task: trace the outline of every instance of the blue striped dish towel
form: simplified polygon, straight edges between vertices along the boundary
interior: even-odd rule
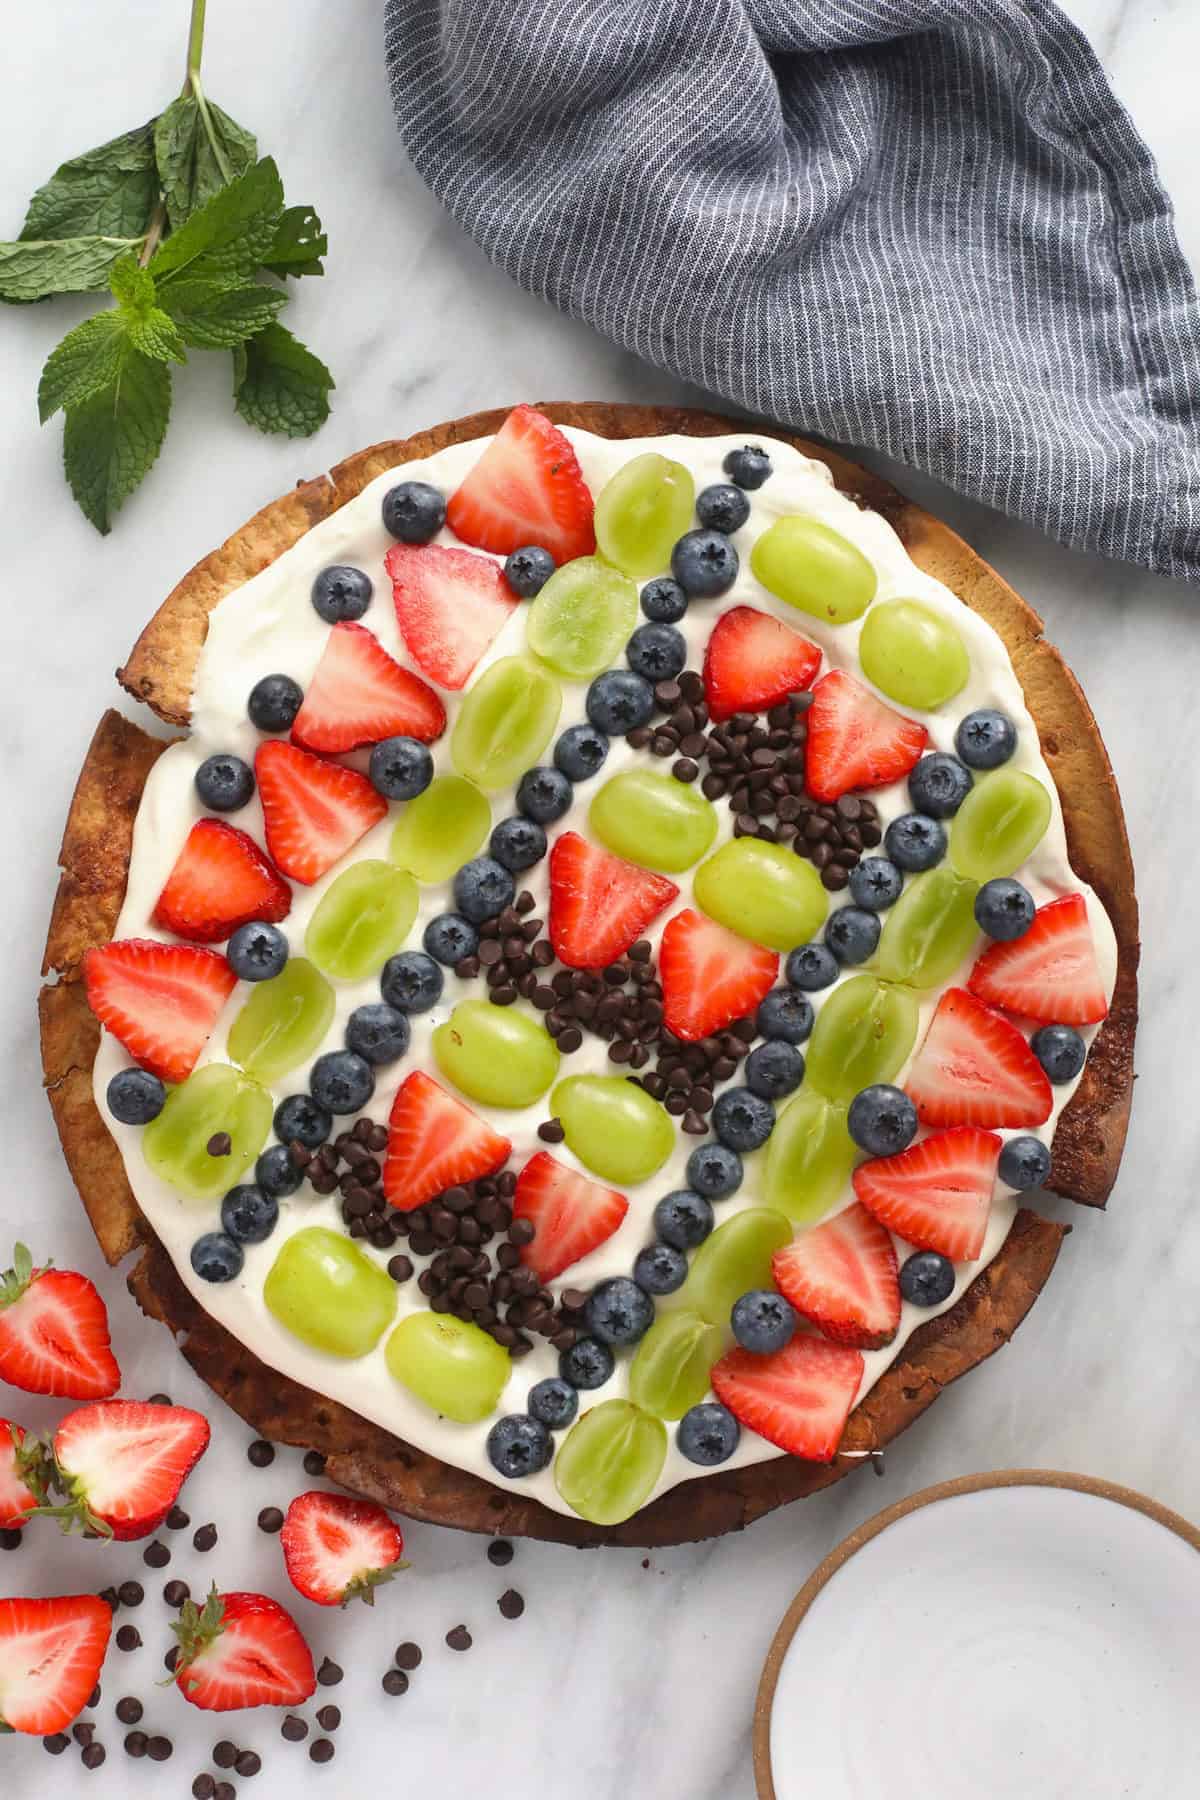
[[[1069,543],[1190,580],[1200,579],[1200,322],[1195,291],[1150,153],[1112,92],[1086,39],[1049,0],[386,0],[386,52],[393,100],[406,150],[423,178],[460,225],[520,284],[649,362],[758,416],[893,455]]]

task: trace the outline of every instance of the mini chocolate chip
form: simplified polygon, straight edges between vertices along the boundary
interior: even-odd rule
[[[22,1539],[22,1531],[13,1527],[0,1530],[0,1550],[9,1551],[15,1551],[21,1547]]]
[[[537,1129],[537,1135],[542,1141],[553,1144],[558,1144],[563,1142],[565,1138],[565,1130],[558,1119],[554,1118],[543,1122]]]
[[[394,1661],[399,1669],[411,1672],[419,1666],[422,1660],[422,1651],[417,1643],[410,1641],[405,1641],[398,1646],[394,1655]]]
[[[119,1700],[115,1708],[115,1714],[119,1722],[126,1725],[134,1725],[140,1722],[143,1716],[143,1705],[137,1698],[130,1696]]]
[[[216,1792],[216,1784],[214,1778],[205,1770],[197,1775],[194,1779],[190,1790],[194,1800],[213,1800]]]
[[[342,1717],[340,1709],[334,1705],[326,1705],[318,1710],[316,1714],[316,1721],[325,1732],[335,1732],[340,1725]]]
[[[236,1790],[233,1783],[226,1781],[221,1781],[216,1784],[213,1800],[236,1800]]]
[[[143,1551],[143,1561],[149,1568],[160,1569],[168,1565],[171,1560],[171,1552],[167,1545],[156,1539]]]
[[[232,1768],[235,1764],[239,1753],[238,1748],[231,1740],[219,1740],[213,1748],[212,1759],[215,1765],[219,1768],[225,1769]]]
[[[168,1529],[176,1531],[186,1528],[190,1522],[190,1515],[181,1507],[177,1505],[171,1508],[167,1515],[165,1522]]]
[[[133,1625],[124,1625],[116,1632],[116,1641],[118,1649],[125,1652],[133,1651],[142,1645],[141,1635]]]
[[[52,1755],[56,1756],[61,1754],[69,1748],[71,1739],[65,1734],[60,1732],[44,1737],[42,1741],[44,1749]]]
[[[89,1742],[83,1749],[81,1758],[82,1766],[90,1771],[101,1766],[106,1761],[106,1751],[103,1745],[97,1742]]]
[[[170,1759],[173,1754],[174,1748],[172,1741],[162,1734],[149,1737],[147,1745],[147,1753],[151,1760],[158,1762],[164,1762]]]
[[[472,1638],[465,1625],[460,1624],[449,1631],[445,1637],[446,1644],[452,1649],[460,1652],[468,1650],[472,1645]]]
[[[275,1458],[275,1447],[265,1439],[260,1438],[251,1442],[247,1450],[247,1457],[252,1466],[259,1468],[265,1468],[271,1465]]]
[[[148,1738],[146,1733],[140,1730],[135,1730],[128,1733],[123,1740],[123,1747],[127,1755],[139,1760],[147,1754]]]
[[[306,1451],[303,1460],[304,1471],[311,1476],[322,1476],[325,1471],[325,1457],[318,1451],[310,1449]]]
[[[207,1552],[215,1546],[218,1540],[217,1527],[212,1523],[208,1523],[197,1529],[193,1536],[193,1544],[195,1549],[202,1553]]]
[[[135,1608],[144,1602],[144,1590],[141,1584],[131,1579],[121,1583],[117,1591],[121,1602],[126,1607]]]
[[[316,1673],[316,1678],[319,1684],[326,1686],[333,1686],[338,1684],[342,1681],[344,1672],[341,1667],[329,1658],[324,1658]]]
[[[259,1773],[262,1767],[262,1758],[252,1750],[243,1750],[238,1756],[234,1765],[235,1771],[241,1778],[251,1778]]]
[[[401,1695],[408,1691],[409,1683],[408,1675],[398,1668],[388,1669],[382,1678],[381,1685],[385,1693],[393,1697]]]
[[[190,1588],[184,1580],[174,1579],[165,1584],[163,1591],[163,1598],[167,1605],[174,1608],[180,1608],[190,1596]]]
[[[522,1595],[516,1590],[510,1588],[501,1595],[496,1603],[501,1614],[505,1619],[514,1620],[521,1616],[525,1608],[525,1603]]]
[[[412,1277],[414,1270],[414,1264],[408,1256],[403,1254],[397,1254],[389,1259],[387,1266],[387,1271],[390,1277],[398,1284],[407,1281]]]
[[[167,1652],[164,1657],[164,1666],[169,1672],[174,1673],[177,1667],[178,1661],[180,1654],[180,1648],[177,1644]]]
[[[280,1509],[274,1506],[263,1508],[257,1516],[257,1523],[259,1530],[267,1534],[276,1534],[281,1530],[284,1522],[284,1515]]]
[[[293,1714],[289,1714],[283,1720],[281,1726],[281,1734],[285,1740],[292,1742],[301,1742],[308,1736],[309,1726],[303,1718]]]
[[[335,1748],[332,1742],[326,1738],[319,1738],[314,1740],[309,1749],[309,1757],[314,1763],[323,1764],[327,1763],[333,1759],[335,1752]]]

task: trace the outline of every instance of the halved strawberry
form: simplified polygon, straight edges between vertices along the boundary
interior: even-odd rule
[[[799,1330],[784,1349],[765,1356],[739,1348],[728,1353],[715,1364],[710,1375],[718,1399],[748,1428],[779,1448],[809,1461],[828,1462],[835,1455],[866,1366],[860,1352]]]
[[[132,1401],[112,1400],[76,1409],[61,1420],[52,1441],[59,1483],[70,1497],[64,1506],[44,1510],[71,1523],[78,1523],[123,1541],[146,1537],[162,1523],[178,1496],[185,1479],[208,1446],[211,1428],[201,1414],[182,1407]]]
[[[390,657],[372,632],[355,622],[340,622],[332,628],[291,730],[291,740],[306,749],[335,754],[396,735],[406,735],[427,743],[438,737],[446,726],[443,703],[425,681]]]
[[[404,1544],[400,1530],[379,1504],[347,1495],[312,1490],[294,1498],[288,1509],[280,1539],[288,1576],[299,1593],[321,1606],[345,1605],[357,1597],[373,1605],[375,1587],[392,1578],[399,1566]]]
[[[924,726],[897,713],[845,670],[833,670],[820,679],[813,690],[813,702],[807,714],[806,785],[814,800],[831,803],[852,789],[884,786],[905,776],[919,759],[929,736]]]
[[[255,766],[268,848],[282,871],[303,886],[314,883],[387,814],[387,803],[365,776],[276,739],[263,742],[256,753]]]
[[[397,621],[407,649],[422,671],[445,689],[462,690],[478,662],[519,604],[505,580],[500,566],[486,556],[438,545],[412,546],[397,543],[385,555],[385,567],[392,580]]]
[[[36,1448],[37,1439],[30,1439],[30,1450],[25,1450],[25,1433],[19,1425],[0,1417],[0,1530],[17,1530],[25,1523],[30,1510],[38,1504],[40,1497],[30,1484],[27,1457]]]
[[[994,944],[982,953],[967,982],[972,993],[992,1004],[1043,1023],[1078,1025],[1097,1023],[1107,1015],[1108,1005],[1099,971],[1086,902],[1080,893],[1054,900],[1039,908],[1028,931],[1016,941]]]
[[[525,545],[541,545],[560,564],[595,551],[593,500],[569,440],[542,414],[524,403],[514,408],[486,450],[448,501],[446,521],[461,541],[504,556]]]
[[[88,1002],[93,1013],[141,1066],[168,1082],[181,1083],[191,1072],[237,979],[224,956],[208,948],[131,938],[93,947],[84,954],[82,966]]]
[[[893,1156],[866,1161],[853,1172],[852,1180],[857,1197],[883,1225],[917,1249],[935,1250],[954,1261],[972,1261],[979,1255],[985,1236],[1001,1141],[996,1134],[970,1127],[959,1127],[936,1133]]]
[[[190,1598],[184,1604],[178,1622],[172,1625],[181,1646],[175,1668],[175,1683],[185,1699],[202,1710],[224,1712],[264,1705],[297,1706],[315,1693],[316,1679],[311,1653],[295,1622],[282,1606],[266,1595],[246,1592],[219,1593],[214,1585],[201,1611]]]
[[[592,1180],[558,1162],[545,1151],[535,1153],[520,1172],[513,1202],[513,1216],[530,1220],[536,1228],[533,1241],[521,1247],[521,1261],[535,1272],[543,1285],[603,1243],[617,1230],[629,1210],[627,1197]]]
[[[572,831],[558,837],[550,855],[549,935],[559,961],[572,968],[603,968],[620,956],[635,942],[647,925],[679,894],[678,886],[663,876],[650,873],[594,845]]]
[[[779,955],[739,936],[694,910],[686,909],[670,918],[662,935],[658,970],[663,989],[664,1025],[676,1037],[693,1043],[726,1028],[734,1020],[754,1013],[777,979]]]
[[[107,1314],[103,1300],[91,1281],[77,1272],[48,1268],[36,1269],[24,1244],[14,1247],[13,1267],[0,1276],[0,1379],[26,1391],[60,1398],[99,1399],[115,1394],[120,1384],[121,1374],[111,1350]]]
[[[785,1297],[829,1339],[861,1349],[879,1349],[892,1341],[900,1324],[901,1304],[897,1260],[890,1233],[858,1202],[801,1235],[772,1257],[772,1278]]]
[[[951,988],[942,993],[927,1033],[904,1082],[922,1123],[931,1126],[969,1125],[992,1129],[1026,1127],[1042,1124],[1054,1106],[1051,1085],[1022,1033],[1009,1021],[962,988]]]
[[[722,614],[710,636],[705,654],[703,672],[709,714],[715,723],[739,713],[766,710],[786,700],[789,694],[807,690],[821,663],[821,649],[772,616],[747,606],[737,606]]]
[[[95,1594],[52,1598],[0,1599],[0,1730],[50,1737],[68,1727],[86,1705],[103,1665],[112,1625],[112,1610]]]
[[[252,921],[278,923],[290,913],[292,893],[261,849],[246,832],[221,820],[204,817],[193,826],[153,910],[153,922],[180,937],[199,943],[215,943],[227,939],[236,928]]]
[[[447,1188],[494,1173],[503,1166],[512,1150],[511,1141],[495,1132],[484,1120],[422,1071],[412,1072],[399,1087],[390,1115],[388,1149],[383,1175],[384,1192],[391,1205],[404,1212],[413,1210]]]

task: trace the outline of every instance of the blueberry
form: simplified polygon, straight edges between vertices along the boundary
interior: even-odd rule
[[[516,805],[526,817],[543,826],[559,819],[569,810],[573,800],[573,789],[566,775],[559,769],[547,766],[538,766],[527,771],[522,777],[516,792]]]
[[[476,927],[458,913],[446,913],[434,917],[425,928],[422,940],[425,950],[439,963],[452,967],[462,960],[473,956],[478,948],[479,936]]]
[[[825,942],[841,966],[857,965],[868,959],[877,947],[881,932],[880,920],[877,913],[857,906],[845,906],[835,910],[827,920],[824,932]]]
[[[789,953],[785,967],[785,978],[791,986],[805,992],[819,991],[835,983],[839,973],[839,965],[832,952],[822,944],[811,943],[797,947]]]
[[[359,1112],[369,1101],[374,1093],[375,1078],[371,1065],[362,1057],[351,1051],[341,1050],[326,1053],[317,1058],[310,1073],[310,1087],[317,1104],[333,1115],[347,1115]]]
[[[404,543],[421,544],[429,542],[444,525],[446,514],[446,502],[440,491],[428,483],[410,480],[402,482],[388,491],[382,502],[382,517],[384,526],[391,536]]]
[[[453,892],[457,910],[473,923],[480,924],[496,916],[511,903],[516,891],[512,873],[492,857],[481,856],[471,860],[460,868],[454,877]]]
[[[560,1430],[571,1424],[578,1410],[578,1390],[560,1377],[549,1377],[538,1382],[531,1389],[527,1397],[527,1404],[530,1415],[549,1430]]]
[[[1071,1027],[1060,1025],[1046,1025],[1035,1032],[1031,1040],[1031,1046],[1048,1079],[1056,1085],[1071,1081],[1081,1072],[1086,1059],[1086,1045],[1080,1033]]]
[[[654,1229],[662,1242],[680,1251],[697,1247],[711,1234],[714,1224],[714,1214],[710,1201],[691,1189],[679,1189],[667,1194],[656,1205],[653,1216]]]
[[[914,1305],[926,1308],[942,1304],[953,1291],[955,1280],[954,1265],[948,1258],[934,1251],[920,1251],[908,1257],[899,1270],[899,1283],[902,1297]]]
[[[1022,884],[1011,878],[995,878],[984,883],[976,895],[974,903],[974,916],[981,929],[993,939],[1008,942],[1022,937],[1033,923],[1036,909],[1032,896]]]
[[[683,1285],[688,1273],[687,1257],[681,1251],[662,1242],[642,1249],[634,1260],[633,1277],[637,1285],[652,1295],[664,1295],[674,1292]]]
[[[588,718],[592,725],[611,736],[624,734],[647,723],[653,715],[656,705],[652,684],[642,676],[631,671],[611,670],[600,675],[591,683],[586,696],[585,706]]]
[[[903,875],[899,868],[887,858],[879,856],[864,857],[849,874],[849,889],[856,906],[877,912],[889,908],[898,898],[903,888]]]
[[[629,1346],[639,1341],[654,1320],[655,1311],[652,1299],[635,1281],[627,1277],[614,1277],[601,1282],[593,1289],[586,1304],[584,1314],[588,1329],[601,1343],[611,1346]]]
[[[352,1011],[346,1023],[345,1042],[347,1049],[373,1065],[387,1064],[403,1057],[410,1045],[411,1029],[407,1013],[385,1002],[363,1004]],[[440,987],[441,974],[437,969]]]
[[[648,582],[641,592],[641,608],[648,619],[656,623],[675,624],[685,616],[688,606],[687,595],[677,582],[667,577],[661,577]]]
[[[739,568],[738,553],[729,538],[717,531],[701,529],[688,532],[678,540],[672,552],[671,573],[690,597],[714,597],[727,592],[737,579]]]
[[[190,1255],[191,1266],[198,1276],[207,1281],[217,1283],[231,1281],[241,1272],[244,1262],[244,1254],[239,1244],[223,1232],[212,1232],[203,1235],[193,1243]]]
[[[607,757],[609,746],[608,735],[589,724],[577,724],[566,729],[557,740],[554,752],[554,761],[557,768],[573,782],[586,781],[597,773]]]
[[[987,770],[1000,766],[1012,756],[1016,748],[1017,734],[1014,724],[1006,715],[996,709],[979,709],[965,716],[957,728],[955,742],[959,757],[970,769]]]
[[[273,978],[281,972],[288,961],[289,945],[285,935],[277,926],[256,921],[239,927],[231,934],[226,949],[226,957],[235,974],[241,979],[253,982]]]
[[[676,1430],[676,1442],[681,1454],[694,1464],[710,1467],[726,1462],[737,1447],[740,1437],[740,1426],[734,1415],[721,1403],[707,1402],[692,1406],[681,1418]]]
[[[111,1114],[120,1122],[130,1125],[146,1125],[159,1115],[165,1103],[166,1091],[163,1082],[150,1072],[139,1068],[128,1068],[117,1073],[110,1079],[106,1092],[106,1103]]]
[[[493,830],[489,842],[489,849],[493,858],[511,872],[516,873],[532,867],[547,854],[547,836],[541,825],[519,814],[500,821]]]
[[[905,1150],[916,1135],[918,1120],[914,1103],[902,1089],[883,1083],[867,1086],[853,1097],[847,1115],[847,1129],[855,1144],[873,1156],[887,1156]]]
[[[743,1169],[741,1160],[734,1149],[722,1143],[707,1143],[696,1148],[689,1154],[685,1172],[689,1187],[702,1197],[711,1200],[724,1198],[735,1191],[743,1181]]]
[[[734,1336],[742,1348],[757,1354],[768,1355],[784,1348],[794,1335],[797,1323],[796,1311],[785,1298],[774,1290],[758,1289],[744,1293],[733,1305],[730,1322]]]
[[[920,813],[908,813],[897,818],[888,825],[884,838],[884,847],[887,854],[898,867],[909,872],[922,872],[935,866],[945,856],[947,845],[946,829],[939,820]]]
[[[368,769],[369,777],[376,790],[386,798],[398,801],[411,800],[423,792],[432,782],[434,771],[433,757],[427,745],[411,737],[398,735],[383,740],[374,745],[370,753]]]
[[[773,990],[765,996],[757,1011],[756,1022],[759,1034],[770,1040],[778,1040],[788,1045],[797,1045],[807,1040],[813,1028],[815,1015],[812,1005],[803,994],[794,989],[782,988]]]
[[[687,659],[687,644],[683,634],[670,624],[648,623],[635,630],[626,646],[626,660],[633,671],[653,683],[673,678],[684,669]]]
[[[371,603],[373,588],[371,578],[361,569],[348,565],[331,565],[319,572],[311,588],[311,599],[314,609],[323,620],[331,625],[343,621],[356,621],[364,615]]]
[[[272,733],[289,731],[303,703],[303,691],[293,679],[283,674],[272,674],[261,679],[252,689],[248,699],[247,708],[251,721],[261,732]]]
[[[806,1061],[800,1051],[787,1041],[776,1039],[757,1046],[746,1060],[744,1073],[746,1083],[752,1093],[774,1100],[790,1095],[803,1081]]]
[[[908,780],[909,794],[917,811],[933,818],[943,819],[956,814],[972,785],[972,775],[958,757],[942,752],[936,752],[921,758],[910,773]]]
[[[508,1479],[516,1480],[535,1474],[549,1463],[552,1452],[552,1440],[544,1424],[532,1417],[514,1414],[505,1416],[496,1421],[487,1435],[486,1445],[488,1457],[496,1471]]]
[[[392,956],[384,965],[380,979],[381,995],[388,1006],[404,1013],[424,1012],[434,1005],[443,991],[444,979],[441,969],[432,955],[417,951],[405,951]]]
[[[735,484],[744,489],[755,490],[761,487],[772,474],[772,464],[768,453],[761,446],[749,444],[729,451],[723,460],[722,468]]]
[[[774,1108],[769,1100],[743,1086],[726,1090],[716,1101],[712,1115],[714,1131],[725,1146],[738,1152],[747,1152],[758,1148],[767,1141],[775,1122]]]
[[[255,791],[255,780],[251,767],[240,758],[229,753],[217,753],[207,758],[196,770],[194,780],[198,795],[203,805],[213,811],[222,813],[236,811],[247,804]]]
[[[241,1244],[253,1244],[265,1241],[272,1233],[278,1221],[278,1200],[254,1184],[241,1184],[228,1191],[221,1204],[221,1223],[228,1236]]]
[[[304,1172],[293,1160],[288,1144],[276,1143],[261,1153],[255,1165],[255,1184],[267,1195],[276,1198],[287,1196],[297,1191],[303,1182]]]
[[[274,1113],[274,1129],[278,1138],[286,1145],[298,1142],[310,1150],[318,1149],[328,1138],[332,1129],[332,1117],[329,1111],[315,1102],[309,1095],[295,1094],[284,1099]]]
[[[1041,1139],[1030,1134],[1017,1136],[1005,1142],[1000,1154],[998,1169],[1000,1179],[1008,1186],[1019,1191],[1027,1191],[1042,1185],[1050,1174],[1051,1160],[1050,1151]]]
[[[701,490],[696,500],[696,514],[702,526],[730,536],[745,524],[750,512],[750,503],[739,485],[713,484]]]
[[[508,555],[504,567],[504,575],[514,594],[524,599],[530,599],[536,596],[556,569],[555,560],[545,548],[535,545],[519,547]]]
[[[595,1337],[583,1337],[560,1356],[559,1371],[562,1378],[577,1389],[592,1390],[602,1387],[612,1376],[615,1366],[615,1359],[610,1348]]]

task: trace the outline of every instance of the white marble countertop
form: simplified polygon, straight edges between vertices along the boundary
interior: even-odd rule
[[[750,1800],[749,1716],[762,1659],[783,1610],[818,1558],[874,1509],[937,1479],[994,1467],[1038,1464],[1110,1477],[1200,1516],[1196,1303],[1200,1250],[1193,1198],[1200,1141],[1194,1097],[1195,1017],[1200,998],[1194,931],[1200,860],[1193,824],[1200,623],[1196,593],[1052,546],[1032,532],[900,472],[896,478],[958,527],[1040,611],[1089,694],[1121,781],[1137,865],[1145,942],[1138,1092],[1125,1167],[1108,1215],[1078,1214],[1053,1281],[1011,1348],[959,1385],[889,1453],[882,1482],[864,1473],[729,1540],[648,1557],[521,1544],[509,1571],[491,1568],[480,1540],[414,1524],[409,1535],[410,1572],[354,1618],[295,1604],[315,1649],[346,1666],[343,1686],[319,1696],[344,1710],[335,1763],[315,1769],[266,1713],[211,1719],[154,1686],[169,1639],[160,1589],[168,1575],[289,1594],[275,1544],[254,1531],[254,1513],[306,1486],[294,1451],[259,1473],[243,1458],[249,1434],[231,1414],[217,1414],[214,1446],[183,1496],[194,1523],[221,1522],[220,1551],[196,1556],[186,1531],[165,1574],[143,1569],[139,1549],[63,1542],[48,1524],[0,1562],[0,1593],[70,1591],[136,1576],[146,1584],[142,1653],[110,1652],[97,1719],[109,1761],[83,1783],[95,1795],[185,1793],[222,1735],[266,1753],[260,1796],[484,1792],[504,1800],[552,1788],[580,1800]],[[129,1393],[161,1390],[204,1407],[209,1397],[158,1329],[141,1320],[86,1229],[40,1093],[33,1006],[59,836],[74,776],[99,713],[119,698],[110,674],[174,579],[260,504],[357,447],[468,411],[529,397],[697,399],[516,290],[456,231],[404,163],[382,75],[380,0],[211,0],[205,70],[210,91],[278,157],[291,198],[313,201],[329,227],[331,275],[300,286],[288,320],[330,362],[339,382],[332,419],[311,444],[261,438],[233,417],[223,359],[197,356],[176,381],[175,419],[162,461],[104,541],[77,514],[60,479],[58,425],[39,432],[33,395],[44,355],[85,304],[60,302],[0,316],[0,449],[4,470],[4,709],[3,1047],[0,1251],[17,1236],[101,1281]],[[58,0],[14,13],[7,31],[2,229],[15,231],[26,197],[58,161],[150,115],[179,88],[186,6]],[[1070,0],[1160,160],[1194,267],[1200,263],[1194,66],[1200,50],[1200,12],[1187,0]],[[77,1749],[53,1763],[36,1741],[0,1745],[3,1791],[65,1796],[81,1778]],[[133,1691],[178,1748],[166,1767],[126,1759],[111,1705]],[[426,1651],[407,1696],[385,1700],[378,1685],[393,1646],[410,1638]],[[3,1390],[0,1405],[39,1427],[57,1412]],[[525,1617],[506,1623],[494,1602],[510,1582],[527,1598]],[[473,1631],[474,1649],[457,1656],[442,1639],[461,1620]]]

